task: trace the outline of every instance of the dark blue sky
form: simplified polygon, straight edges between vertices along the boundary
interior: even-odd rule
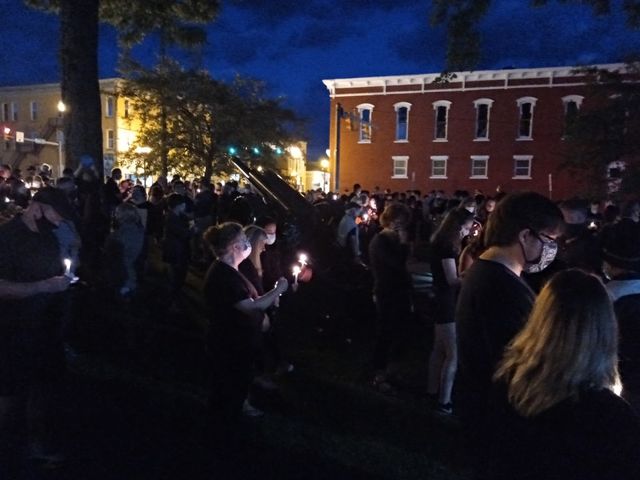
[[[321,79],[331,78],[439,72],[444,66],[445,44],[444,29],[429,27],[430,1],[374,0],[233,0],[224,2],[219,20],[208,28],[209,41],[202,53],[203,64],[218,78],[229,78],[238,73],[267,81],[270,95],[286,97],[286,105],[308,118],[309,159],[314,160],[328,147],[329,98]],[[640,32],[626,29],[621,8],[622,0],[613,0],[614,12],[610,15],[595,19],[589,7],[551,3],[550,7],[531,9],[526,0],[496,0],[490,13],[481,25],[483,36],[483,58],[479,69],[511,67],[519,68],[618,62],[633,50],[640,51]],[[3,47],[0,51],[0,85],[59,81],[57,57],[58,22],[56,17],[27,9],[20,0],[0,0],[0,29]],[[116,35],[110,27],[103,27],[100,48],[100,73],[102,77],[116,76]],[[155,53],[150,41],[136,51],[139,56],[152,58]]]

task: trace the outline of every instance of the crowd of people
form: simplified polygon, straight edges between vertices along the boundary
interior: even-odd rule
[[[427,403],[437,414],[458,416],[468,433],[465,437],[479,478],[637,478],[640,473],[640,421],[625,398],[638,406],[640,387],[640,202],[630,201],[619,206],[575,199],[557,202],[533,192],[504,194],[421,192],[364,191],[357,183],[349,193],[308,192],[308,198],[332,232],[339,261],[371,275],[378,330],[371,358],[373,387],[386,394],[396,390],[390,365],[413,316],[415,295],[408,263],[426,243],[433,282],[430,317],[433,321],[433,342],[428,366]],[[202,294],[208,308],[209,438],[219,448],[230,448],[241,415],[262,415],[251,402],[250,385],[257,383],[264,389],[276,388],[273,375],[290,373],[294,366],[284,360],[275,331],[281,294],[297,290],[299,270],[293,275],[285,269],[277,241],[279,218],[255,214],[252,190],[232,182],[216,184],[160,178],[148,189],[125,178],[117,168],[103,184],[90,158],[84,156],[77,171],[66,170],[56,182],[42,168],[24,179],[7,165],[0,166],[0,306],[0,449],[11,454],[17,409],[27,409],[30,456],[56,462],[55,434],[49,426],[52,393],[64,372],[64,340],[61,327],[70,286],[77,281],[95,283],[121,302],[134,298],[144,277],[149,252],[157,250],[167,267],[170,311],[182,311],[182,291],[190,266],[205,270]]]

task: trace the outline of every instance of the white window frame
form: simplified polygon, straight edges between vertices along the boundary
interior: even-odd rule
[[[409,115],[412,105],[411,103],[405,102],[400,102],[393,105],[396,113],[396,122],[395,139],[394,143],[409,143]],[[406,127],[405,138],[399,138],[399,112],[401,108],[406,108]]]
[[[431,164],[431,170],[430,179],[447,179],[448,160],[449,156],[443,155],[430,156]],[[434,174],[434,162],[438,162],[440,161],[444,161],[444,174]],[[437,167],[440,168],[442,167]]]
[[[392,174],[391,179],[408,179],[408,166],[409,156],[392,156],[393,166]],[[396,173],[399,170],[404,170],[404,174]]]
[[[514,155],[513,158],[514,162],[513,167],[514,168],[513,172],[513,179],[517,179],[528,180],[532,179],[531,172],[532,174],[532,163],[533,155]],[[518,175],[517,172],[518,168],[523,168],[518,166],[518,161],[528,161],[528,175]]]
[[[582,103],[584,99],[584,96],[578,95],[569,95],[562,97],[564,114],[563,131],[562,139],[566,139],[567,127],[567,119],[568,107],[569,103],[575,103],[577,111],[579,112],[581,108]]]
[[[106,132],[106,142],[105,142],[107,151],[108,150],[115,150],[115,131],[112,129],[107,129]]]
[[[30,117],[31,121],[37,121],[38,117],[38,103],[35,101],[31,101],[30,104]]]
[[[521,141],[533,141],[533,133],[534,117],[535,107],[537,102],[537,98],[528,96],[526,97],[522,97],[516,100],[518,111],[517,136],[516,140]],[[524,104],[531,104],[531,111],[530,113],[531,117],[529,125],[529,134],[525,136],[521,135],[521,128],[523,109]]]
[[[110,118],[114,117],[115,111],[115,97],[110,95],[108,95],[105,99],[105,117]]]
[[[489,155],[470,155],[471,163],[470,179],[488,179],[488,167]],[[479,167],[476,167],[476,162],[484,162],[484,175],[480,175],[474,174],[474,169]]]
[[[19,117],[19,110],[18,103],[16,102],[11,102],[11,121],[15,122],[18,121]]]
[[[494,100],[487,98],[480,98],[473,102],[476,113],[475,125],[474,132],[474,141],[477,142],[490,141],[490,118],[491,110]],[[486,134],[484,137],[480,137],[477,135],[478,131],[479,115],[481,105],[487,105],[487,117]]]
[[[358,114],[358,123],[359,131],[358,143],[365,144],[371,143],[372,139],[372,117],[374,106],[373,104],[365,103],[357,106]],[[364,110],[369,110],[368,133],[368,139],[363,135],[365,126],[362,120]]]
[[[440,100],[432,103],[434,111],[434,121],[433,142],[448,142],[448,131],[449,113],[452,102],[447,100]],[[444,107],[446,112],[445,124],[444,125],[444,137],[437,137],[438,129],[438,111],[439,107]]]

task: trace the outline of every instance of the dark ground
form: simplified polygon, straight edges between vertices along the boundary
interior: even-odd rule
[[[418,314],[410,329],[396,373],[397,395],[382,395],[371,388],[369,361],[373,345],[374,327],[367,295],[349,294],[346,310],[336,307],[336,293],[319,278],[282,304],[281,334],[287,357],[297,367],[292,374],[278,380],[280,388],[276,394],[256,391],[254,403],[268,412],[264,417],[244,422],[246,443],[236,458],[229,461],[231,471],[220,470],[218,453],[205,447],[201,440],[205,401],[204,318],[198,291],[203,273],[192,270],[183,305],[185,313],[167,314],[161,267],[157,264],[140,295],[129,303],[115,303],[105,300],[100,292],[88,290],[77,293],[76,318],[70,329],[69,372],[59,420],[63,434],[63,448],[69,459],[63,468],[49,469],[26,464],[13,478],[62,480],[197,479],[452,479],[470,478],[465,459],[461,456],[459,428],[454,418],[432,415],[424,398],[431,327],[423,311],[428,310],[424,290],[417,295]]]

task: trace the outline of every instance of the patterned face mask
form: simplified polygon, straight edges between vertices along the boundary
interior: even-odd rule
[[[552,263],[556,256],[558,249],[556,241],[543,234],[539,234],[531,230],[532,233],[539,239],[542,244],[542,249],[540,254],[536,259],[530,260],[527,259],[523,249],[523,254],[526,263],[523,270],[528,273],[537,273],[542,271]]]

